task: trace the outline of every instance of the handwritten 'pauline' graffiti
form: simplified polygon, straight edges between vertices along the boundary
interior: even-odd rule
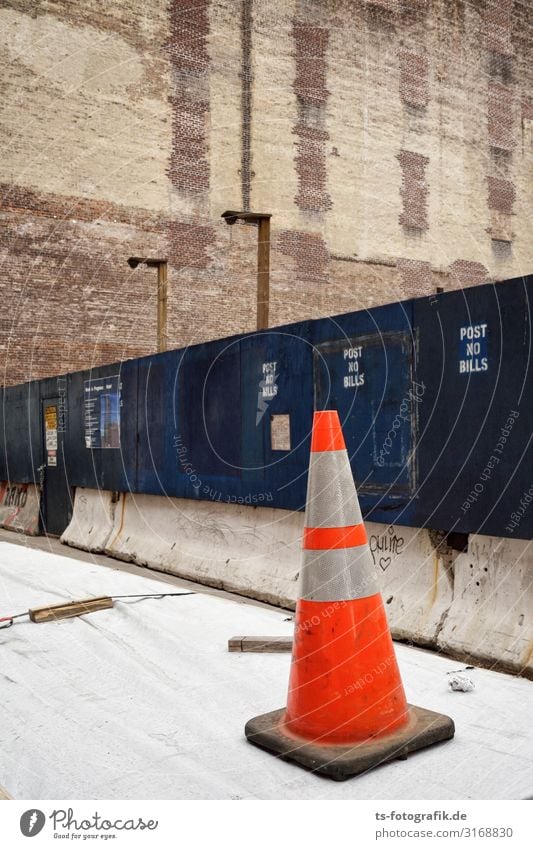
[[[386,533],[378,534],[374,534],[369,537],[369,545],[374,564],[379,566],[384,572],[390,566],[393,557],[402,553],[405,541],[403,537],[397,535],[393,526],[389,526]]]

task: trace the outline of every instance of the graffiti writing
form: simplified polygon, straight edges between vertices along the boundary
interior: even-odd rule
[[[384,572],[390,566],[393,556],[398,555],[402,553],[405,541],[404,538],[396,534],[393,526],[389,526],[386,533],[371,535],[369,539],[369,545],[374,564],[379,566]]]
[[[24,507],[26,503],[28,494],[26,486],[20,486],[15,485],[11,486],[7,486],[5,491],[4,498],[2,502],[2,506],[7,506]]]

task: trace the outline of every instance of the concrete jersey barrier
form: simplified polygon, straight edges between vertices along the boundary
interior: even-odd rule
[[[61,542],[87,551],[98,552],[104,551],[106,545],[113,531],[115,512],[118,500],[124,496],[105,491],[101,491],[82,488],[78,488],[75,493],[73,515],[70,523],[61,536]]]
[[[533,550],[529,542],[481,536],[470,536],[468,552],[460,553],[447,545],[442,535],[429,530],[365,522],[371,551],[393,637],[426,647],[440,649],[486,663],[496,663],[516,672],[533,674]],[[301,560],[301,543],[304,515],[298,512],[122,492],[116,502],[111,493],[82,489],[76,491],[73,517],[61,541],[91,551],[104,551],[111,556],[288,608],[294,608]]]
[[[467,552],[458,554],[454,563],[454,594],[436,644],[446,651],[472,657],[487,664],[499,664],[514,670],[533,672],[533,544],[528,541],[477,535],[471,535]]]
[[[287,511],[238,505],[231,505],[140,494],[123,494],[116,510],[113,530],[104,550],[115,557],[176,574],[183,577],[283,606],[293,606],[296,595],[296,584],[300,563],[302,514]]]

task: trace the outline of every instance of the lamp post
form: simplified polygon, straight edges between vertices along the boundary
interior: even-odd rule
[[[130,257],[127,261],[131,269],[136,269],[140,264],[144,264],[149,267],[157,267],[157,349],[159,353],[168,349],[167,336],[167,260],[154,258]]]
[[[268,328],[269,314],[269,281],[270,259],[270,224],[271,214],[228,210],[220,216],[230,225],[234,225],[238,219],[248,223],[257,224],[258,230],[257,275],[257,330]]]

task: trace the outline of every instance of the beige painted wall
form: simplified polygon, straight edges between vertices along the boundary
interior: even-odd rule
[[[62,4],[63,13],[72,17],[71,21],[58,14],[33,14],[10,7],[0,9],[0,46],[3,56],[3,117],[0,123],[0,181],[48,192],[106,201],[167,213],[169,203],[166,170],[171,133],[170,109],[167,99],[168,75],[163,48],[167,33],[167,3],[162,0],[151,0],[149,13],[141,2],[105,4],[106,15],[114,20],[101,21],[102,4],[85,0],[83,6],[89,21],[75,20],[72,4]]]

